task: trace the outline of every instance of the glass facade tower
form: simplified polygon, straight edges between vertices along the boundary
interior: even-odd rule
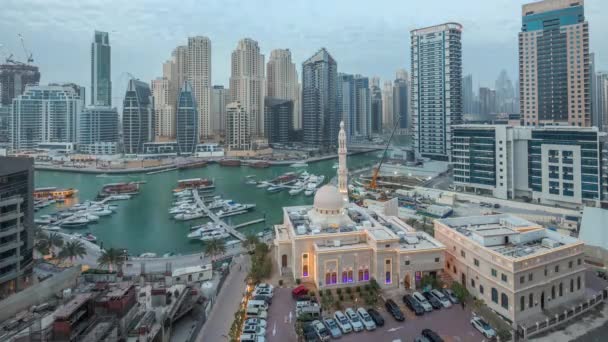
[[[179,154],[193,154],[199,141],[199,132],[197,104],[195,96],[192,87],[186,80],[179,94],[178,99],[176,117],[176,137]]]
[[[91,105],[106,106],[111,106],[112,102],[111,62],[111,48],[109,44],[109,34],[106,32],[95,31],[94,36],[94,40],[91,45]]]

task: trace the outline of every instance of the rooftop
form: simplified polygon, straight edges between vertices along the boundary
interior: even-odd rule
[[[194,273],[207,271],[211,271],[212,269],[212,264],[208,264],[204,265],[200,265],[180,268],[173,270],[172,275],[174,277],[176,277]]]
[[[76,294],[74,298],[70,301],[59,308],[55,313],[55,318],[62,320],[68,319],[71,315],[88,301],[93,298],[94,294],[92,293],[85,293],[81,294]]]
[[[132,288],[134,287],[134,284],[130,282],[118,282],[120,283],[116,283],[110,284],[109,291],[103,296],[108,299],[115,298],[119,298],[124,297],[127,292]]]

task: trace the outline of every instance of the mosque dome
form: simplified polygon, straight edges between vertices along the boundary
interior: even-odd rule
[[[343,196],[338,190],[338,188],[332,185],[325,185],[320,188],[316,193],[314,199],[314,209],[318,212],[322,214],[336,215],[341,213],[344,206],[344,201]]]

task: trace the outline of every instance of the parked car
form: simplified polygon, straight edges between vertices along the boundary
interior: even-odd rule
[[[299,302],[306,301],[310,302],[311,300],[311,298],[307,295],[302,295],[298,297],[297,296],[296,301]]]
[[[272,297],[264,295],[258,294],[259,295],[254,295],[252,298],[252,300],[260,300],[264,301],[269,305],[273,304],[272,303]]]
[[[318,337],[322,342],[329,341],[330,339],[330,334],[329,332],[323,323],[319,320],[313,320],[312,325]]]
[[[325,318],[323,321],[328,330],[331,335],[332,338],[338,338],[342,336],[342,333],[335,319],[331,318]]]
[[[388,312],[398,321],[404,321],[405,319],[405,315],[404,317],[403,313],[398,306],[392,299],[388,299],[385,303],[385,306]]]
[[[414,342],[431,342],[430,340],[423,336],[419,336],[414,339]]]
[[[450,300],[440,291],[436,289],[434,289],[430,291],[430,294],[434,297],[441,303],[444,308],[448,308],[452,306],[452,304]]]
[[[250,308],[257,308],[265,310],[268,310],[268,303],[264,300],[249,300],[247,303],[247,307]]]
[[[418,292],[414,292],[412,295],[412,296],[423,308],[426,312],[430,312],[433,311],[433,307],[432,306],[424,296]]]
[[[300,285],[298,286],[292,290],[292,296],[295,300],[296,299],[301,296],[306,295],[308,294],[308,290],[304,285]]]
[[[422,292],[423,296],[424,296],[434,309],[439,309],[443,308],[443,307],[442,303],[429,292],[427,291]]]
[[[411,295],[407,294],[403,296],[403,301],[408,308],[418,316],[423,315],[425,311],[421,304]]]
[[[376,325],[374,321],[367,311],[363,308],[358,308],[357,310],[357,314],[358,314],[366,330],[371,331],[375,330],[376,329]]]
[[[245,320],[244,325],[256,325],[260,326],[264,328],[267,328],[267,321],[264,319],[256,318],[252,317]]]
[[[266,340],[264,336],[259,336],[255,334],[242,334],[240,337],[240,341],[243,342],[265,342]]]
[[[347,317],[340,311],[336,311],[334,314],[334,318],[336,321],[342,333],[346,334],[352,332],[352,326],[349,321]]]
[[[253,295],[263,295],[271,297],[273,297],[273,292],[271,289],[265,288],[261,288],[253,291]]]
[[[245,325],[242,330],[242,333],[245,334],[254,334],[260,336],[264,336],[266,333],[266,329],[260,326],[254,325]]]
[[[445,296],[454,304],[459,304],[460,302],[459,300],[451,289],[444,289],[442,290]]]
[[[256,308],[247,308],[246,311],[246,315],[249,319],[251,317],[265,319],[267,318],[267,311],[262,309]]]
[[[471,322],[472,326],[482,333],[485,337],[491,339],[496,337],[496,331],[485,321],[480,317],[476,316],[474,316],[471,320]]]
[[[431,342],[443,342],[443,340],[437,333],[430,329],[423,329],[422,332],[422,336],[426,338]]]
[[[348,318],[354,331],[357,332],[364,330],[364,326],[356,312],[351,308],[348,308],[345,310],[345,314]]]
[[[269,290],[273,291],[274,287],[273,285],[266,283],[261,283],[257,285],[256,284],[256,289],[271,289]]]
[[[315,330],[312,324],[308,322],[303,324],[303,333],[304,341],[307,342],[317,342],[318,338]]]
[[[380,327],[384,326],[384,319],[380,313],[375,309],[373,308],[371,308],[367,310],[368,314],[370,315],[374,322],[375,322],[376,326]]]

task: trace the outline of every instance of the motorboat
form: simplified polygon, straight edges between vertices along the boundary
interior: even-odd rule
[[[289,192],[290,195],[294,196],[299,194],[303,192],[304,191],[304,187],[299,187],[297,188],[291,189]]]
[[[218,227],[212,226],[210,227],[202,227],[188,234],[187,237],[190,239],[199,239],[213,232],[218,231],[224,231],[224,229]]]
[[[153,258],[157,257],[157,254],[155,253],[149,252],[145,252],[147,253],[143,253],[139,255],[139,257],[144,258]]]
[[[245,183],[251,185],[256,185],[258,183],[255,179],[256,176],[254,175],[247,175],[246,178]]]
[[[340,166],[339,165],[338,163],[334,163],[332,166],[332,169],[336,169]]]
[[[73,233],[72,236],[76,238],[82,238],[83,236],[82,234],[78,233]]]
[[[300,162],[298,163],[294,163],[289,166],[292,167],[297,168],[302,167],[308,167],[308,164],[306,163]]]
[[[49,218],[41,218],[34,219],[34,223],[36,224],[43,225],[47,225],[51,223],[51,219]]]
[[[83,239],[87,240],[87,241],[95,243],[97,241],[97,237],[90,233],[87,233],[84,237],[83,235]]]
[[[216,230],[216,231],[211,232],[200,238],[201,241],[207,241],[215,239],[222,239],[227,238],[231,235],[223,231]]]
[[[312,196],[315,192],[315,190],[313,189],[306,189],[304,193],[306,197],[307,196]]]
[[[111,201],[114,200],[127,200],[131,199],[131,195],[125,194],[121,194],[117,195],[112,195],[107,198],[107,199]]]
[[[60,227],[65,228],[78,228],[86,226],[89,222],[86,218],[80,217],[75,217],[68,219],[65,221],[60,223]]]
[[[267,188],[267,190],[269,193],[273,193],[280,192],[283,190],[283,187],[279,186],[271,186]]]
[[[60,229],[60,227],[58,226],[45,226],[41,228],[41,229],[49,231],[59,231]]]
[[[78,213],[74,216],[79,217],[81,217],[85,219],[89,222],[96,222],[99,220],[99,216],[93,214],[87,213],[81,213],[83,214]]]
[[[200,211],[188,211],[190,212],[180,213],[174,216],[174,219],[181,221],[191,220],[196,219],[203,218],[207,216],[204,212]]]
[[[267,182],[263,181],[264,182],[261,182],[257,184],[257,188],[266,188],[270,186],[271,184]]]
[[[90,212],[96,216],[107,216],[112,214],[114,212],[107,207],[99,207],[92,209]]]

